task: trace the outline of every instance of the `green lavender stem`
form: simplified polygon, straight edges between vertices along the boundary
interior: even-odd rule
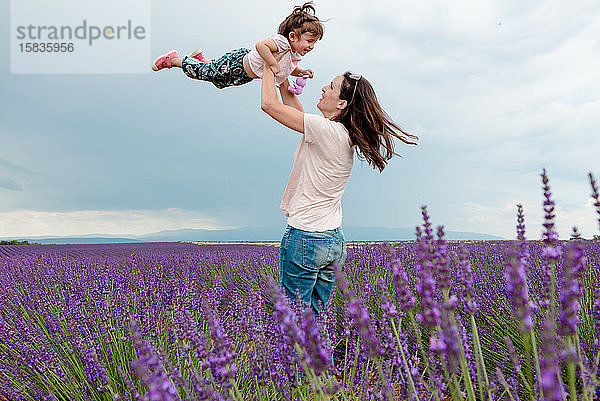
[[[467,398],[471,401],[476,401],[476,398],[473,385],[468,368],[466,357],[464,349],[464,345],[460,336],[457,336],[457,341],[459,346],[460,360],[461,369],[463,377],[465,381],[467,393]],[[452,327],[457,327],[456,319],[453,311],[449,311],[449,315]],[[444,288],[443,293],[445,303],[448,304],[449,302],[449,290]]]
[[[383,375],[382,365],[380,359],[378,358],[376,362],[378,367],[379,379],[382,380],[383,380],[384,374]],[[393,399],[394,397],[394,395],[389,393],[389,387],[386,386],[385,393],[386,398],[389,399]]]
[[[556,279],[556,264],[553,260],[550,264],[551,270],[551,281],[550,285],[551,305],[551,312],[554,317],[558,316],[557,314],[557,310],[556,287],[557,286]]]
[[[594,383],[596,380],[596,374],[598,366],[600,362],[600,351],[596,354],[594,365],[592,371],[593,371],[591,379]],[[590,392],[591,396],[591,400],[593,401],[594,397],[594,395],[593,391]]]
[[[415,397],[416,401],[419,401],[419,399],[412,376],[411,372],[409,368],[405,354],[402,345],[401,345],[397,328],[393,319],[391,319],[392,326],[400,352],[407,375],[410,387]]]
[[[447,368],[444,359],[440,354],[440,359],[442,366],[443,373],[447,384],[451,391],[451,396],[453,401],[462,401],[462,397],[458,394],[460,394],[459,386],[453,373],[453,377],[451,378],[448,372],[449,372]]]
[[[485,362],[483,359],[483,352],[481,348],[481,343],[479,340],[479,333],[477,329],[477,324],[475,321],[475,315],[471,312],[471,330],[473,334],[473,340],[475,343],[476,356],[479,360],[478,366],[481,362],[481,369],[483,373],[483,380],[485,381],[485,385],[487,392],[489,401],[492,401],[492,392],[490,389],[490,382],[487,373],[485,369]],[[481,399],[483,399],[483,395],[481,395]]]
[[[535,364],[537,378],[538,382],[539,398],[543,400],[543,394],[542,389],[540,384],[539,386],[539,381],[541,377],[541,373],[539,361],[539,355],[537,349],[537,342],[535,334],[533,329],[531,329],[530,332],[530,336],[532,347],[533,353],[533,357]]]
[[[523,345],[525,358],[524,359],[524,364],[519,371],[521,377],[528,391],[529,397],[531,401],[535,401],[536,394],[532,387],[534,382],[534,378],[535,362],[530,367],[529,362],[531,362],[532,351],[532,347],[530,339],[530,333],[522,333],[521,341]],[[525,365],[526,361],[528,363]]]
[[[466,357],[464,350],[464,346],[461,339],[459,337],[458,339],[460,354],[460,360],[461,368],[466,384],[467,396],[470,401],[476,401],[473,385],[468,368]],[[452,323],[456,328],[456,323],[455,318],[453,313],[451,313],[451,319]]]
[[[363,393],[364,386],[363,383],[365,374],[369,376],[370,379],[370,374],[371,366],[370,366],[372,361],[370,358],[367,362],[365,372],[361,377],[360,386],[360,390],[359,397],[362,397]]]
[[[579,335],[579,325],[576,328],[576,333],[574,338],[577,351],[578,359],[578,363],[580,368],[580,372],[583,374],[584,370],[582,354],[581,349]],[[590,391],[588,388],[588,381],[583,376],[582,379],[583,392],[584,400],[590,401]]]
[[[505,389],[505,393],[508,393],[509,397],[510,397],[511,401],[516,401],[515,397],[514,397],[509,388],[504,381],[501,383]],[[502,399],[501,397],[500,399]]]
[[[347,338],[346,336],[345,343],[345,352],[344,363],[343,374],[343,378],[346,378],[347,368],[348,347],[349,340],[348,336]]]
[[[577,401],[576,389],[575,378],[575,363],[571,356],[567,366],[568,370],[569,378],[568,376],[569,384],[569,397],[571,401]],[[571,348],[573,338],[570,335],[566,340],[568,348]]]
[[[420,331],[417,323],[415,317],[415,313],[416,313],[413,308],[409,313],[411,323],[413,327],[414,333],[420,337],[420,335],[421,331]],[[421,338],[418,338],[420,355],[424,364],[427,360],[427,359],[422,342]]]

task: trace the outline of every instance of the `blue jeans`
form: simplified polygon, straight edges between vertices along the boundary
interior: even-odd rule
[[[341,227],[323,232],[310,232],[297,229],[288,225],[281,240],[280,251],[280,286],[292,300],[297,300],[297,290],[302,301],[311,306],[317,316],[321,307],[325,306],[329,299],[333,289],[335,276],[332,265],[343,265],[347,255],[344,237]]]

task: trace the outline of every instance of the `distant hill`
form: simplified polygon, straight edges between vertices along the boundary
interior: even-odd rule
[[[105,243],[148,242],[204,241],[279,241],[285,227],[247,227],[243,228],[222,230],[191,229],[169,230],[143,235],[117,236],[106,234],[96,234],[84,236],[75,236],[63,237],[57,236],[14,238],[0,238],[8,240],[15,239],[46,244],[54,244]],[[344,228],[344,234],[347,241],[386,241],[409,240],[415,239],[414,228],[394,228],[349,226]],[[502,240],[506,238],[480,233],[446,231],[446,239],[451,240]]]
[[[38,237],[16,238],[22,242],[23,240],[42,244],[72,244],[115,243],[145,242],[146,241],[127,237],[115,237],[109,235],[105,236],[84,236],[62,237],[58,236]]]
[[[247,228],[220,230],[186,229],[164,231],[135,237],[148,241],[269,241],[277,241],[281,239],[284,228],[262,227],[249,227]],[[376,241],[409,240],[415,239],[415,232],[414,228],[395,228],[350,226],[343,228],[345,239],[351,241]],[[446,239],[453,240],[501,240],[505,238],[486,234],[467,232],[459,232],[449,231],[445,233]]]
[[[376,241],[399,240],[414,240],[416,237],[415,232],[415,228],[396,228],[374,227],[351,227],[343,227],[346,239],[357,241],[371,240]],[[506,238],[480,233],[467,232],[445,231],[445,239],[450,240],[502,240]]]

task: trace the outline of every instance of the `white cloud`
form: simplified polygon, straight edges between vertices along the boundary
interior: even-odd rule
[[[561,238],[567,238],[571,235],[573,227],[577,227],[578,231],[585,238],[591,238],[595,235],[599,234],[598,216],[593,205],[594,201],[590,197],[584,206],[571,210],[566,210],[558,205],[557,212],[556,222]]]
[[[457,230],[471,231],[498,235],[508,239],[512,239],[514,230],[516,210],[515,205],[502,205],[498,204],[486,205],[471,201],[464,203],[460,212],[466,216],[461,219],[456,219],[455,225]]]
[[[465,202],[460,212],[466,216],[455,220],[453,229],[486,233],[498,235],[508,239],[516,239],[516,219],[517,211],[516,204],[506,204],[498,203],[482,204],[475,202]],[[591,197],[585,204],[568,207],[564,207],[559,204],[555,206],[555,230],[562,239],[569,239],[573,227],[577,227],[579,233],[585,238],[591,238],[599,233],[598,219]],[[543,231],[543,210],[539,200],[533,201],[522,202],[525,215],[526,235],[528,239],[540,239]]]
[[[216,219],[206,216],[199,212],[174,208],[162,210],[90,210],[59,212],[54,212],[31,210],[17,210],[0,212],[0,237],[18,237],[52,235],[64,236],[71,235],[104,234],[140,235],[165,230],[170,230],[187,228],[200,229],[213,229],[228,228],[219,225]]]

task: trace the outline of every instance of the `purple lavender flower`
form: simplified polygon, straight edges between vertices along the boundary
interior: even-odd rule
[[[540,367],[540,372],[541,376],[538,381],[544,396],[544,400],[551,401],[563,401],[563,395],[562,384],[559,378],[560,369],[557,346],[557,337],[555,331],[555,324],[552,318],[546,318],[544,322],[544,329],[542,332]]]
[[[503,372],[502,371],[498,366],[496,369],[496,375],[499,383],[506,389],[510,389],[510,386],[505,377]]]
[[[544,243],[548,246],[555,246],[558,238],[554,229],[554,216],[555,218],[554,210],[555,204],[553,200],[551,199],[552,195],[550,190],[549,181],[545,168],[541,175],[542,179],[544,194],[544,199],[543,206],[545,214],[544,215],[544,221],[543,225],[545,229],[543,236]]]
[[[451,295],[442,306],[440,315],[438,320],[439,328],[437,336],[430,336],[430,350],[439,354],[445,361],[446,366],[450,373],[456,373],[458,367],[458,363],[460,355],[459,338],[459,330],[452,317],[457,306],[458,300],[455,295]]]
[[[271,296],[274,308],[273,314],[277,323],[278,334],[282,337],[283,341],[279,344],[281,348],[281,359],[284,365],[286,375],[289,382],[294,382],[296,374],[296,365],[293,358],[296,357],[295,344],[300,344],[302,337],[302,333],[297,323],[296,316],[289,303],[289,298],[283,295],[280,289],[272,278],[268,278],[268,286]]]
[[[157,355],[147,341],[142,336],[139,325],[136,320],[131,320],[130,325],[131,333],[138,356],[137,360],[132,364],[136,375],[141,381],[143,385],[149,387],[146,396],[150,401],[175,401],[179,399],[176,389],[164,369]]]
[[[529,298],[526,269],[529,255],[525,239],[525,231],[523,210],[521,205],[517,204],[518,214],[518,221],[517,232],[520,239],[518,249],[511,248],[509,255],[509,267],[505,272],[505,278],[507,285],[507,291],[513,307],[513,314],[519,323],[519,330],[523,333],[529,332],[533,327],[533,322],[531,312],[532,304]]]
[[[416,299],[415,298],[410,290],[408,276],[405,271],[401,268],[400,263],[398,259],[394,259],[391,263],[390,266],[393,277],[394,282],[396,291],[400,305],[400,310],[405,311],[410,310],[414,308],[416,303]]]
[[[550,191],[549,180],[546,174],[546,170],[544,169],[542,174],[542,178],[544,194],[544,200],[543,205],[545,214],[544,215],[544,221],[543,225],[545,229],[542,235],[543,242],[546,246],[543,250],[543,257],[550,263],[555,262],[559,259],[562,253],[560,247],[557,247],[558,239],[558,235],[554,229],[554,220],[555,216],[554,211],[555,204],[551,197],[552,195]]]
[[[455,303],[451,303],[449,304],[444,304],[444,309],[442,315],[440,326],[439,342],[443,344],[441,352],[446,362],[446,365],[451,373],[455,373],[457,370],[460,356],[459,339],[459,332],[457,326],[452,323],[450,316],[455,307]]]
[[[507,348],[508,354],[512,363],[513,367],[517,372],[521,370],[522,363],[517,354],[512,341],[509,336],[505,336],[504,338],[504,342]]]
[[[542,251],[542,256],[545,261],[542,278],[543,282],[542,306],[546,307],[551,306],[553,311],[555,311],[556,292],[554,274],[555,265],[562,255],[562,250],[558,243],[558,235],[554,229],[554,209],[555,205],[550,191],[549,180],[544,168],[541,175],[543,184],[544,196],[544,200],[543,204],[544,210],[544,221],[543,225],[545,229],[542,235],[542,239],[545,246]]]
[[[376,286],[379,291],[381,303],[380,302],[384,320],[397,317],[398,315],[398,311],[395,304],[391,301],[385,279],[381,277],[376,280]]]
[[[434,256],[437,275],[438,285],[440,289],[449,289],[450,285],[449,278],[450,280],[449,273],[450,273],[448,263],[447,247],[447,243],[444,238],[443,226],[438,226],[437,231],[437,235],[438,239],[435,241],[434,248]]]
[[[132,245],[114,247],[95,245],[82,254],[81,247],[71,246],[0,247],[0,291],[4,302],[0,314],[0,396],[12,400],[59,398],[59,392],[49,396],[49,382],[34,383],[47,377],[72,389],[68,399],[90,399],[108,397],[109,393],[98,389],[108,377],[110,390],[120,392],[121,399],[165,398],[173,395],[157,387],[152,391],[140,381],[179,389],[182,398],[205,400],[230,400],[211,368],[226,365],[228,357],[239,367],[242,362],[244,376],[236,375],[245,395],[276,393],[281,399],[293,399],[293,386],[311,386],[297,369],[300,362],[287,342],[270,302],[259,301],[252,294],[266,294],[266,278],[276,276],[279,262],[275,247],[174,244]],[[349,246],[345,271],[355,292],[364,294],[352,317],[340,307],[341,293],[332,294],[332,318],[326,322],[336,348],[336,365],[345,371],[344,386],[349,391],[362,380],[368,384],[373,372],[366,370],[369,357],[364,339],[355,339],[361,317],[379,344],[378,355],[384,374],[402,389],[397,398],[410,399],[407,380],[412,377],[422,398],[430,398],[435,391],[441,400],[448,393],[441,370],[446,358],[420,348],[420,324],[416,330],[408,319],[398,319],[398,337],[390,335],[387,318],[401,314],[415,305],[416,292],[411,291],[423,269],[416,255],[422,251],[421,263],[434,272],[434,299],[441,296],[436,290],[436,241],[430,242],[420,226],[423,243],[401,243],[394,251],[394,259],[383,258],[384,248],[374,244]],[[473,299],[485,313],[505,314],[507,295],[500,271],[494,267],[505,264],[508,270],[506,242],[464,243],[477,276],[463,279],[464,268],[449,271],[451,288],[462,302],[460,312],[468,310],[467,297],[473,287]],[[597,344],[591,342],[600,336],[600,296],[593,292],[598,273],[596,264],[589,262],[584,281],[577,275],[583,275],[583,253],[576,249],[576,244],[595,262],[599,248],[597,242],[570,241],[564,248],[564,270],[559,270],[562,285],[556,288],[577,294],[578,288],[565,285],[569,274],[595,297],[586,305],[593,310],[589,320],[591,332],[581,338],[583,373],[576,366],[578,397],[585,382],[595,387],[593,374]],[[319,351],[329,349],[316,337],[325,331],[288,305],[303,348],[311,348],[318,364],[327,360]],[[520,262],[528,276],[529,297],[539,296],[539,274],[542,268],[538,258],[546,245],[531,241],[527,246],[533,257],[523,256],[519,243],[515,248],[515,262]],[[139,334],[156,358],[144,357],[143,344],[134,344],[139,381],[122,359],[129,315],[139,321]],[[483,333],[480,338],[487,355],[499,355],[508,348],[493,341],[491,333],[503,320],[482,318],[476,323]],[[433,333],[434,346],[449,352],[456,332],[422,329],[426,339]],[[459,340],[464,346],[471,377],[475,377],[470,348],[474,347],[460,322],[466,315],[457,312]],[[514,395],[527,393],[520,375],[504,370],[507,383]],[[231,355],[217,350],[214,339],[226,336],[240,348],[229,347]],[[73,370],[63,350],[67,350],[83,362]],[[205,318],[202,305],[205,299],[219,326]],[[392,278],[396,286],[395,297],[385,297]],[[27,252],[45,252],[52,250],[52,256],[28,256]],[[519,240],[524,242],[524,224],[518,224],[517,229]],[[407,364],[400,364],[399,349],[409,356]],[[447,242],[447,255],[454,255],[456,244]],[[445,305],[438,305],[441,310],[440,327],[444,328]],[[529,377],[531,361],[515,361],[528,367],[524,375]],[[374,386],[375,394],[388,382],[381,376],[381,383]],[[573,266],[571,274],[566,270],[571,259]],[[557,306],[568,305],[564,296]],[[497,398],[503,391],[491,391]],[[407,302],[398,302],[406,295]]]
[[[433,229],[431,228],[431,224],[429,216],[425,205],[421,206],[422,211],[422,215],[424,223],[423,224],[423,230],[424,238],[427,242],[427,243],[431,245],[433,242]],[[432,246],[431,248],[430,246],[430,253],[431,252],[430,256],[432,256],[433,250]]]
[[[461,246],[459,264],[459,268],[457,273],[460,284],[460,295],[466,300],[465,309],[468,313],[476,313],[479,309],[476,301],[475,300],[475,290],[473,284],[473,269],[466,250],[464,246]]]
[[[222,325],[216,317],[213,310],[209,309],[207,304],[203,304],[204,310],[207,317],[207,322],[210,332],[213,344],[213,352],[207,357],[208,364],[212,371],[214,376],[225,390],[231,387],[231,379],[234,379],[237,373],[237,367],[234,360],[235,356],[235,351],[231,345],[227,334],[223,329]]]
[[[318,376],[325,371],[331,368],[331,354],[329,350],[325,345],[317,323],[315,320],[314,313],[310,307],[305,310],[301,325],[303,331],[301,344],[304,352],[303,357],[307,366],[313,369],[316,375]]]
[[[436,327],[439,323],[441,318],[441,314],[435,291],[436,285],[433,275],[433,267],[431,262],[426,262],[424,266],[420,266],[419,279],[417,290],[421,298],[420,309],[418,316],[419,321],[427,327]]]
[[[579,322],[578,313],[580,309],[580,305],[579,300],[583,294],[583,286],[581,281],[585,267],[586,259],[583,254],[583,250],[580,245],[578,238],[579,234],[576,228],[573,228],[573,236],[574,240],[571,240],[567,246],[564,267],[564,280],[560,296],[561,308],[559,312],[559,320],[560,324],[559,333],[564,336],[571,336],[576,334],[577,326]]]
[[[293,347],[294,343],[299,343],[301,338],[301,332],[296,321],[296,315],[292,310],[286,297],[284,297],[281,291],[272,278],[269,278],[269,287],[274,307],[274,314],[277,319],[281,333],[286,339],[289,345]]]
[[[477,359],[475,349],[475,345],[473,339],[473,337],[468,335],[465,327],[459,319],[456,326],[460,336],[460,343],[462,345],[467,363],[467,368],[469,372],[475,391],[477,391]]]
[[[516,225],[517,233],[517,240],[521,242],[522,243],[526,241],[526,233],[525,218],[523,210],[523,206],[521,204],[517,204],[517,227]]]
[[[361,299],[356,296],[346,276],[340,267],[335,266],[333,267],[336,277],[336,284],[342,293],[347,303],[348,312],[355,322],[359,333],[360,338],[368,352],[370,357],[375,358],[379,353],[380,345],[378,340],[373,332],[371,328],[371,321],[368,312]]]
[[[421,207],[421,211],[423,219],[423,230],[418,226],[416,227],[417,247],[416,245],[417,254],[420,260],[433,262],[434,258],[434,242],[433,231],[430,220],[427,210],[425,205]]]
[[[596,295],[593,306],[594,326],[596,337],[595,343],[594,345],[596,346],[597,350],[600,350],[600,295],[599,297],[597,293]]]
[[[417,291],[420,296],[420,312],[418,316],[419,321],[427,327],[436,327],[440,321],[441,314],[436,297],[436,282],[433,275],[433,270],[434,266],[432,261],[433,239],[426,207],[423,205],[422,210],[424,221],[424,230],[425,236],[423,236],[421,230],[417,228],[417,252],[418,260],[419,280],[417,286]]]
[[[126,373],[123,370],[120,366],[117,366],[117,371],[121,377],[125,385],[125,386],[130,393],[131,397],[135,400],[137,400],[141,399],[141,397],[139,393],[130,376]]]
[[[600,197],[599,190],[594,178],[593,174],[590,172],[589,174],[590,184],[592,188],[592,193],[591,195],[594,200],[594,205],[596,209],[597,213],[599,217],[598,220],[599,226],[600,228]]]

